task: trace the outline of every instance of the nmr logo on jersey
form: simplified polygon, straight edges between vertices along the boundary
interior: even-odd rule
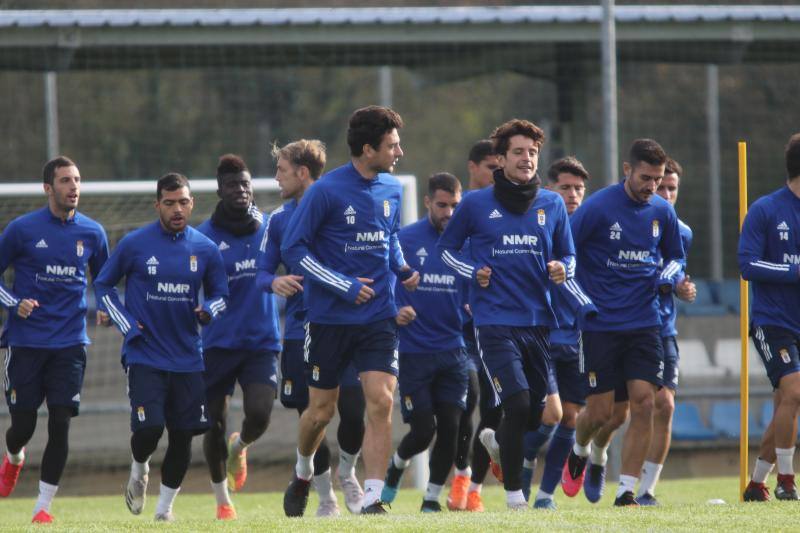
[[[77,275],[77,267],[70,266],[54,265],[46,265],[46,273],[48,274],[62,276],[73,276],[73,277]]]
[[[245,259],[247,260],[239,261],[235,262],[235,271],[238,272],[245,270],[250,270],[256,268],[255,259]]]
[[[157,287],[157,291],[174,294],[188,294],[191,290],[190,284],[182,284],[167,282],[158,282]]]
[[[438,274],[425,273],[423,276],[422,282],[428,284],[428,283],[432,284],[453,285],[455,284],[455,275],[448,275]]]
[[[534,235],[518,235],[503,235],[502,237],[503,245],[518,245],[537,246],[538,242],[538,236]]]
[[[642,250],[620,250],[619,252],[618,259],[623,260],[639,261],[644,262],[650,259],[650,252]]]
[[[783,258],[783,262],[786,263],[796,264],[800,264],[800,254],[794,254],[784,253]]]
[[[380,231],[368,232],[358,232],[356,235],[356,242],[382,242],[385,240],[384,231]]]

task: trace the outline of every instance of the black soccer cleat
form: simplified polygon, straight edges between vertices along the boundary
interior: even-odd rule
[[[615,499],[614,506],[639,506],[638,500],[637,502],[632,491],[626,491]]]
[[[423,513],[433,513],[442,512],[442,507],[440,503],[436,501],[423,500],[420,510]]]
[[[292,479],[284,494],[283,505],[284,511],[287,517],[302,517],[306,509],[308,501],[310,485],[310,480],[299,479],[295,473]]]
[[[757,483],[751,480],[746,488],[742,499],[746,502],[765,502],[770,500],[769,490],[764,483]]]
[[[800,496],[798,493],[793,474],[784,475],[778,474],[777,479],[777,484],[775,490],[775,496],[778,500],[789,501],[793,501],[800,500]]]
[[[390,507],[390,504],[379,500],[371,504],[362,508],[361,514],[386,514],[388,513],[385,507]]]

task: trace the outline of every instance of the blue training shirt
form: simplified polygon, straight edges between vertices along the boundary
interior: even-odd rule
[[[251,350],[268,350],[281,351],[278,314],[274,296],[256,288],[257,260],[260,244],[266,233],[265,215],[253,209],[253,213],[261,223],[257,231],[252,234],[238,237],[214,225],[210,218],[196,228],[216,244],[222,257],[227,275],[229,293],[226,312],[202,329],[203,349],[216,348]]]
[[[752,204],[744,221],[738,248],[738,261],[743,278],[750,281],[752,289],[751,320],[754,326],[779,326],[800,335],[800,256],[800,200],[788,187],[784,187],[770,194],[762,197]]]
[[[288,274],[303,275],[302,271],[291,268],[284,262],[280,250],[282,239],[292,215],[297,206],[297,200],[291,200],[275,210],[269,218],[268,226],[260,245],[257,261],[257,286],[259,290],[272,293],[271,285],[276,276],[275,274],[280,264],[284,264]],[[305,338],[305,312],[302,291],[286,299],[284,330],[283,339],[290,340],[300,340]]]
[[[327,173],[309,188],[291,218],[281,248],[281,254],[289,266],[304,273],[304,300],[310,322],[325,324],[364,324],[396,316],[393,291],[394,276],[405,264],[397,238],[400,221],[401,195],[402,188],[398,180],[389,174],[382,173],[371,179],[363,178],[351,162]],[[370,286],[376,293],[369,301],[358,306],[354,303],[363,284],[355,278],[364,277],[374,280]]]
[[[678,219],[672,206],[658,195],[653,195],[649,202],[642,203],[632,200],[625,191],[623,181],[592,194],[571,216],[572,229],[578,256],[577,279],[599,310],[598,315],[587,318],[583,329],[587,331],[618,331],[660,326],[657,289],[661,285],[672,284],[685,263],[684,252],[678,228]],[[663,258],[663,269],[659,269],[659,258]]]
[[[462,200],[440,238],[437,247],[444,263],[460,276],[470,281],[470,306],[475,325],[532,326],[558,327],[558,322],[551,304],[549,273],[546,264],[555,259],[565,264],[568,279],[573,277],[575,269],[575,252],[564,202],[558,194],[540,188],[532,205],[524,215],[517,215],[505,209],[495,197],[492,186],[470,194]],[[482,289],[476,282],[476,271],[485,265],[492,269],[489,286]],[[469,237],[470,248],[461,254],[462,247]]]
[[[465,346],[462,334],[462,315],[460,310],[463,297],[461,293],[466,283],[449,268],[443,264],[436,248],[439,234],[427,217],[401,229],[398,235],[403,254],[410,264],[420,275],[420,283],[414,292],[406,291],[398,279],[395,289],[398,307],[411,305],[416,313],[416,319],[409,324],[399,328],[399,351],[406,353],[430,353],[456,349]]]
[[[105,231],[99,223],[77,211],[66,221],[54,215],[46,206],[12,220],[0,236],[0,304],[8,310],[8,319],[4,327],[0,345],[39,348],[59,348],[90,343],[86,330],[86,309],[87,268],[95,279],[108,257],[108,244]],[[21,299],[36,299],[40,305],[25,320],[17,315],[17,308]],[[11,264],[16,272],[12,289],[2,283],[2,275]]]
[[[667,292],[659,291],[659,311],[662,323],[661,336],[666,337],[676,336],[678,334],[676,326],[677,310],[675,303],[675,297],[673,291]],[[679,219],[678,221],[680,234],[684,251],[687,257],[693,238],[693,233],[690,227]],[[675,283],[679,282],[685,278],[685,269],[682,264],[680,272],[674,279]]]
[[[195,229],[188,226],[183,232],[174,234],[164,229],[158,220],[126,235],[120,241],[95,281],[96,292],[100,304],[124,336],[122,354],[124,366],[139,364],[171,372],[194,372],[203,370],[202,345],[198,321],[194,310],[199,304],[199,292],[202,287],[204,294],[203,308],[214,319],[225,310],[228,293],[227,276],[222,258],[216,244]],[[115,287],[122,277],[126,277],[124,306],[120,301]]]

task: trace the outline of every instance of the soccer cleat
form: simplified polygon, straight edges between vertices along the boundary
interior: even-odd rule
[[[359,514],[363,506],[363,501],[364,493],[356,477],[352,474],[346,477],[340,476],[337,470],[337,475],[340,485],[345,497],[345,503],[349,512],[353,514]]]
[[[423,513],[433,513],[442,512],[442,508],[440,502],[436,501],[423,500],[422,502],[420,511]]]
[[[473,512],[484,512],[485,510],[482,501],[481,494],[476,491],[472,491],[467,494],[467,500],[466,511]]]
[[[523,466],[521,474],[521,482],[522,484],[521,489],[526,501],[529,501],[530,497],[531,487],[534,470]]]
[[[615,498],[614,506],[640,506],[634,495],[632,491],[627,491]]]
[[[757,483],[751,480],[746,488],[742,499],[746,502],[765,502],[770,500],[769,489],[764,483]]]
[[[154,519],[157,522],[171,522],[175,521],[175,516],[171,510],[163,513],[156,513]]]
[[[564,492],[568,497],[573,497],[580,492],[584,480],[587,461],[588,457],[582,457],[578,456],[571,450],[563,469],[561,483]]]
[[[306,509],[308,501],[310,485],[310,481],[299,478],[294,474],[292,479],[284,494],[283,505],[284,511],[287,517],[302,517]]]
[[[32,519],[32,523],[44,524],[48,524],[53,523],[54,517],[45,510],[41,509]]]
[[[228,449],[228,456],[226,464],[227,474],[228,489],[233,492],[237,492],[241,490],[246,482],[247,474],[247,463],[246,458],[247,452],[246,448],[237,454],[232,453],[231,448],[238,438],[240,434],[235,432],[230,435],[227,443]]]
[[[451,511],[462,511],[466,509],[467,503],[467,494],[470,481],[469,477],[465,475],[455,475],[453,479],[447,499],[447,508]]]
[[[393,460],[390,459],[389,466],[385,477],[384,484],[380,497],[383,502],[392,503],[396,497],[399,486],[404,470],[396,467]]]
[[[127,507],[132,514],[138,515],[142,512],[145,502],[149,476],[145,474],[140,478],[138,479],[133,476],[130,477],[125,492],[125,502]]]
[[[19,477],[24,461],[18,465],[12,464],[9,460],[7,454],[3,454],[3,459],[2,464],[0,467],[0,497],[7,497],[13,492]]]
[[[341,513],[338,503],[335,499],[331,500],[320,501],[319,505],[316,512],[316,517],[338,517]]]
[[[227,521],[234,520],[238,519],[237,513],[233,505],[227,504],[217,505],[216,516],[217,520]]]
[[[640,496],[636,497],[636,501],[638,502],[640,506],[658,506],[660,505],[658,501],[655,496],[647,492]]]
[[[775,490],[775,495],[776,499],[785,501],[800,500],[800,496],[798,494],[793,473],[791,474],[783,475],[778,473],[777,480],[777,484]]]
[[[552,498],[541,498],[535,500],[533,507],[535,509],[550,510],[554,510],[558,509]]]
[[[495,430],[488,428],[484,428],[479,435],[479,440],[487,451],[490,457],[490,467],[493,474],[498,481],[503,482],[503,478],[499,448],[494,445],[495,441]]]
[[[384,506],[391,507],[389,503],[379,500],[371,504],[362,508],[361,514],[387,514],[387,511]]]
[[[507,501],[507,506],[508,510],[513,511],[527,511],[529,508],[527,504],[527,502],[523,501],[524,502],[508,503]]]
[[[603,465],[596,465],[589,461],[587,471],[588,471],[584,478],[583,488],[586,498],[592,503],[597,503],[602,497],[604,489],[606,477],[606,467]]]

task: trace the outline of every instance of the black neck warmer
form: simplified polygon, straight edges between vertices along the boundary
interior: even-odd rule
[[[258,230],[260,226],[260,221],[254,217],[254,211],[257,209],[253,203],[247,211],[232,211],[225,208],[221,200],[217,205],[214,212],[211,217],[211,220],[214,225],[238,237],[251,234]]]
[[[506,210],[519,215],[526,213],[536,198],[540,182],[538,175],[535,175],[528,183],[519,185],[512,182],[506,177],[503,169],[498,169],[493,172],[494,186],[493,190],[495,197]]]

